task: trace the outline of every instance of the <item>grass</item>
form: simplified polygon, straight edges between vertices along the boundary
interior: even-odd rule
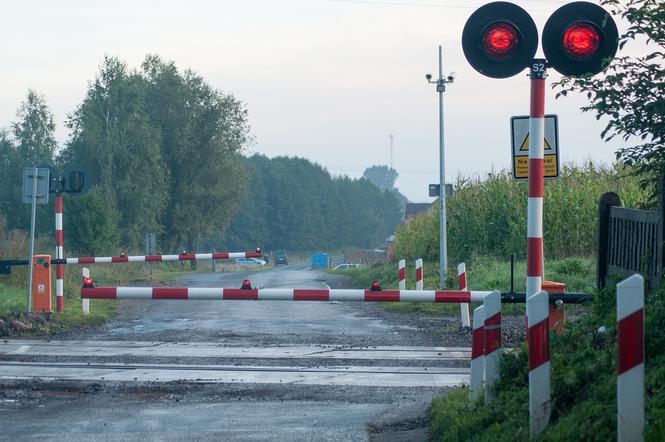
[[[537,440],[548,441],[570,440],[591,441],[616,440],[616,337],[615,292],[612,288],[595,294],[591,311],[577,321],[569,322],[563,336],[557,336],[551,342],[551,363],[552,415],[550,424]],[[431,432],[434,440],[449,441],[529,441],[528,382],[528,365],[526,349],[524,344],[519,351],[503,354],[500,365],[500,378],[496,386],[496,401],[487,405],[479,403],[470,409],[467,387],[459,388],[434,400],[429,413],[432,419]],[[665,337],[662,332],[665,325],[665,287],[658,292],[646,294],[645,303],[645,320],[646,416],[645,441],[665,441],[665,359]],[[598,330],[601,325],[608,330],[602,334]]]
[[[565,283],[567,292],[590,293],[595,290],[595,260],[588,258],[566,258],[559,260],[547,260],[545,266],[545,275],[547,280]],[[486,257],[477,257],[466,263],[468,288],[472,290],[491,290],[510,291],[510,261]],[[396,263],[383,263],[361,268],[333,272],[350,276],[355,286],[370,288],[372,281],[379,281],[383,289],[398,289],[398,272]],[[413,303],[384,303],[385,308],[391,311],[455,315],[459,314],[459,307],[455,304]],[[438,288],[439,277],[438,262],[426,262],[423,266],[425,289]],[[525,291],[526,264],[523,260],[515,263],[515,275],[514,279],[515,291],[520,292]],[[415,272],[413,263],[407,263],[406,280],[407,289],[415,289]],[[504,304],[503,308],[505,314],[524,314],[524,306],[520,304]],[[449,269],[446,288],[454,290],[458,288],[456,269]]]

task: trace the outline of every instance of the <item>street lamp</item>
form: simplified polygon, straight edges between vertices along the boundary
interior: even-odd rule
[[[440,232],[439,251],[440,249],[439,270],[439,288],[444,290],[447,271],[447,249],[446,226],[445,175],[444,131],[444,119],[443,94],[446,88],[446,84],[453,83],[456,77],[456,73],[452,72],[443,77],[442,46],[438,46],[439,66],[439,70],[438,79],[434,80],[431,74],[426,74],[425,78],[430,83],[436,85],[436,90],[439,95],[439,151],[440,159],[439,182],[439,197],[440,205],[439,210]]]

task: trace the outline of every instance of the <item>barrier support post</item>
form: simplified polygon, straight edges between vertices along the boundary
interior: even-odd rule
[[[406,290],[405,271],[406,261],[403,259],[401,259],[398,264],[398,269],[399,290]]]
[[[467,291],[467,278],[465,266],[465,263],[460,263],[458,266],[458,283],[460,291]],[[470,320],[469,307],[468,303],[460,303],[461,315],[461,319],[462,327],[470,327],[471,323]]]
[[[530,434],[533,439],[542,432],[549,423],[551,411],[550,392],[550,353],[549,330],[549,294],[543,290],[527,298],[528,338],[529,386]]]
[[[89,315],[90,312],[89,305],[90,300],[85,298],[81,298],[82,304],[82,314],[85,315]],[[89,278],[90,274],[89,269],[84,267],[83,269],[82,267],[82,279],[85,278]]]
[[[483,302],[484,310],[484,325],[483,329],[484,341],[484,369],[485,391],[485,399],[486,403],[490,403],[494,398],[494,387],[499,375],[499,361],[502,347],[501,324],[501,296],[499,290],[486,295]]]
[[[645,391],[644,352],[644,281],[641,275],[636,274],[617,284],[617,411],[617,438],[619,442],[634,441],[643,441],[643,434],[645,418],[645,405],[644,401]]]
[[[424,290],[423,275],[423,260],[421,259],[417,259],[415,264],[416,266],[415,273],[416,271],[416,285],[415,289],[418,290]]]
[[[484,307],[480,306],[473,310],[473,326],[472,345],[470,371],[470,378],[469,391],[471,406],[478,400],[483,386],[484,376]]]

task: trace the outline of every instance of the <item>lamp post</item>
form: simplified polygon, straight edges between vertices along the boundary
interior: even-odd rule
[[[445,78],[443,74],[442,48],[439,44],[438,51],[438,64],[439,70],[438,79],[432,81],[432,75],[428,74],[425,76],[428,83],[435,84],[437,93],[439,94],[439,153],[440,159],[439,182],[439,212],[440,230],[439,253],[440,257],[439,262],[439,288],[444,290],[447,273],[447,248],[446,225],[446,206],[445,183],[445,162],[444,139],[444,119],[443,94],[446,88],[446,84],[453,83],[457,74],[453,72],[449,73]]]

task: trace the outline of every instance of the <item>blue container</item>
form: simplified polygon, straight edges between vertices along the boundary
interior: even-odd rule
[[[311,255],[311,268],[314,269],[324,269],[328,268],[328,254],[326,253],[316,253]]]

